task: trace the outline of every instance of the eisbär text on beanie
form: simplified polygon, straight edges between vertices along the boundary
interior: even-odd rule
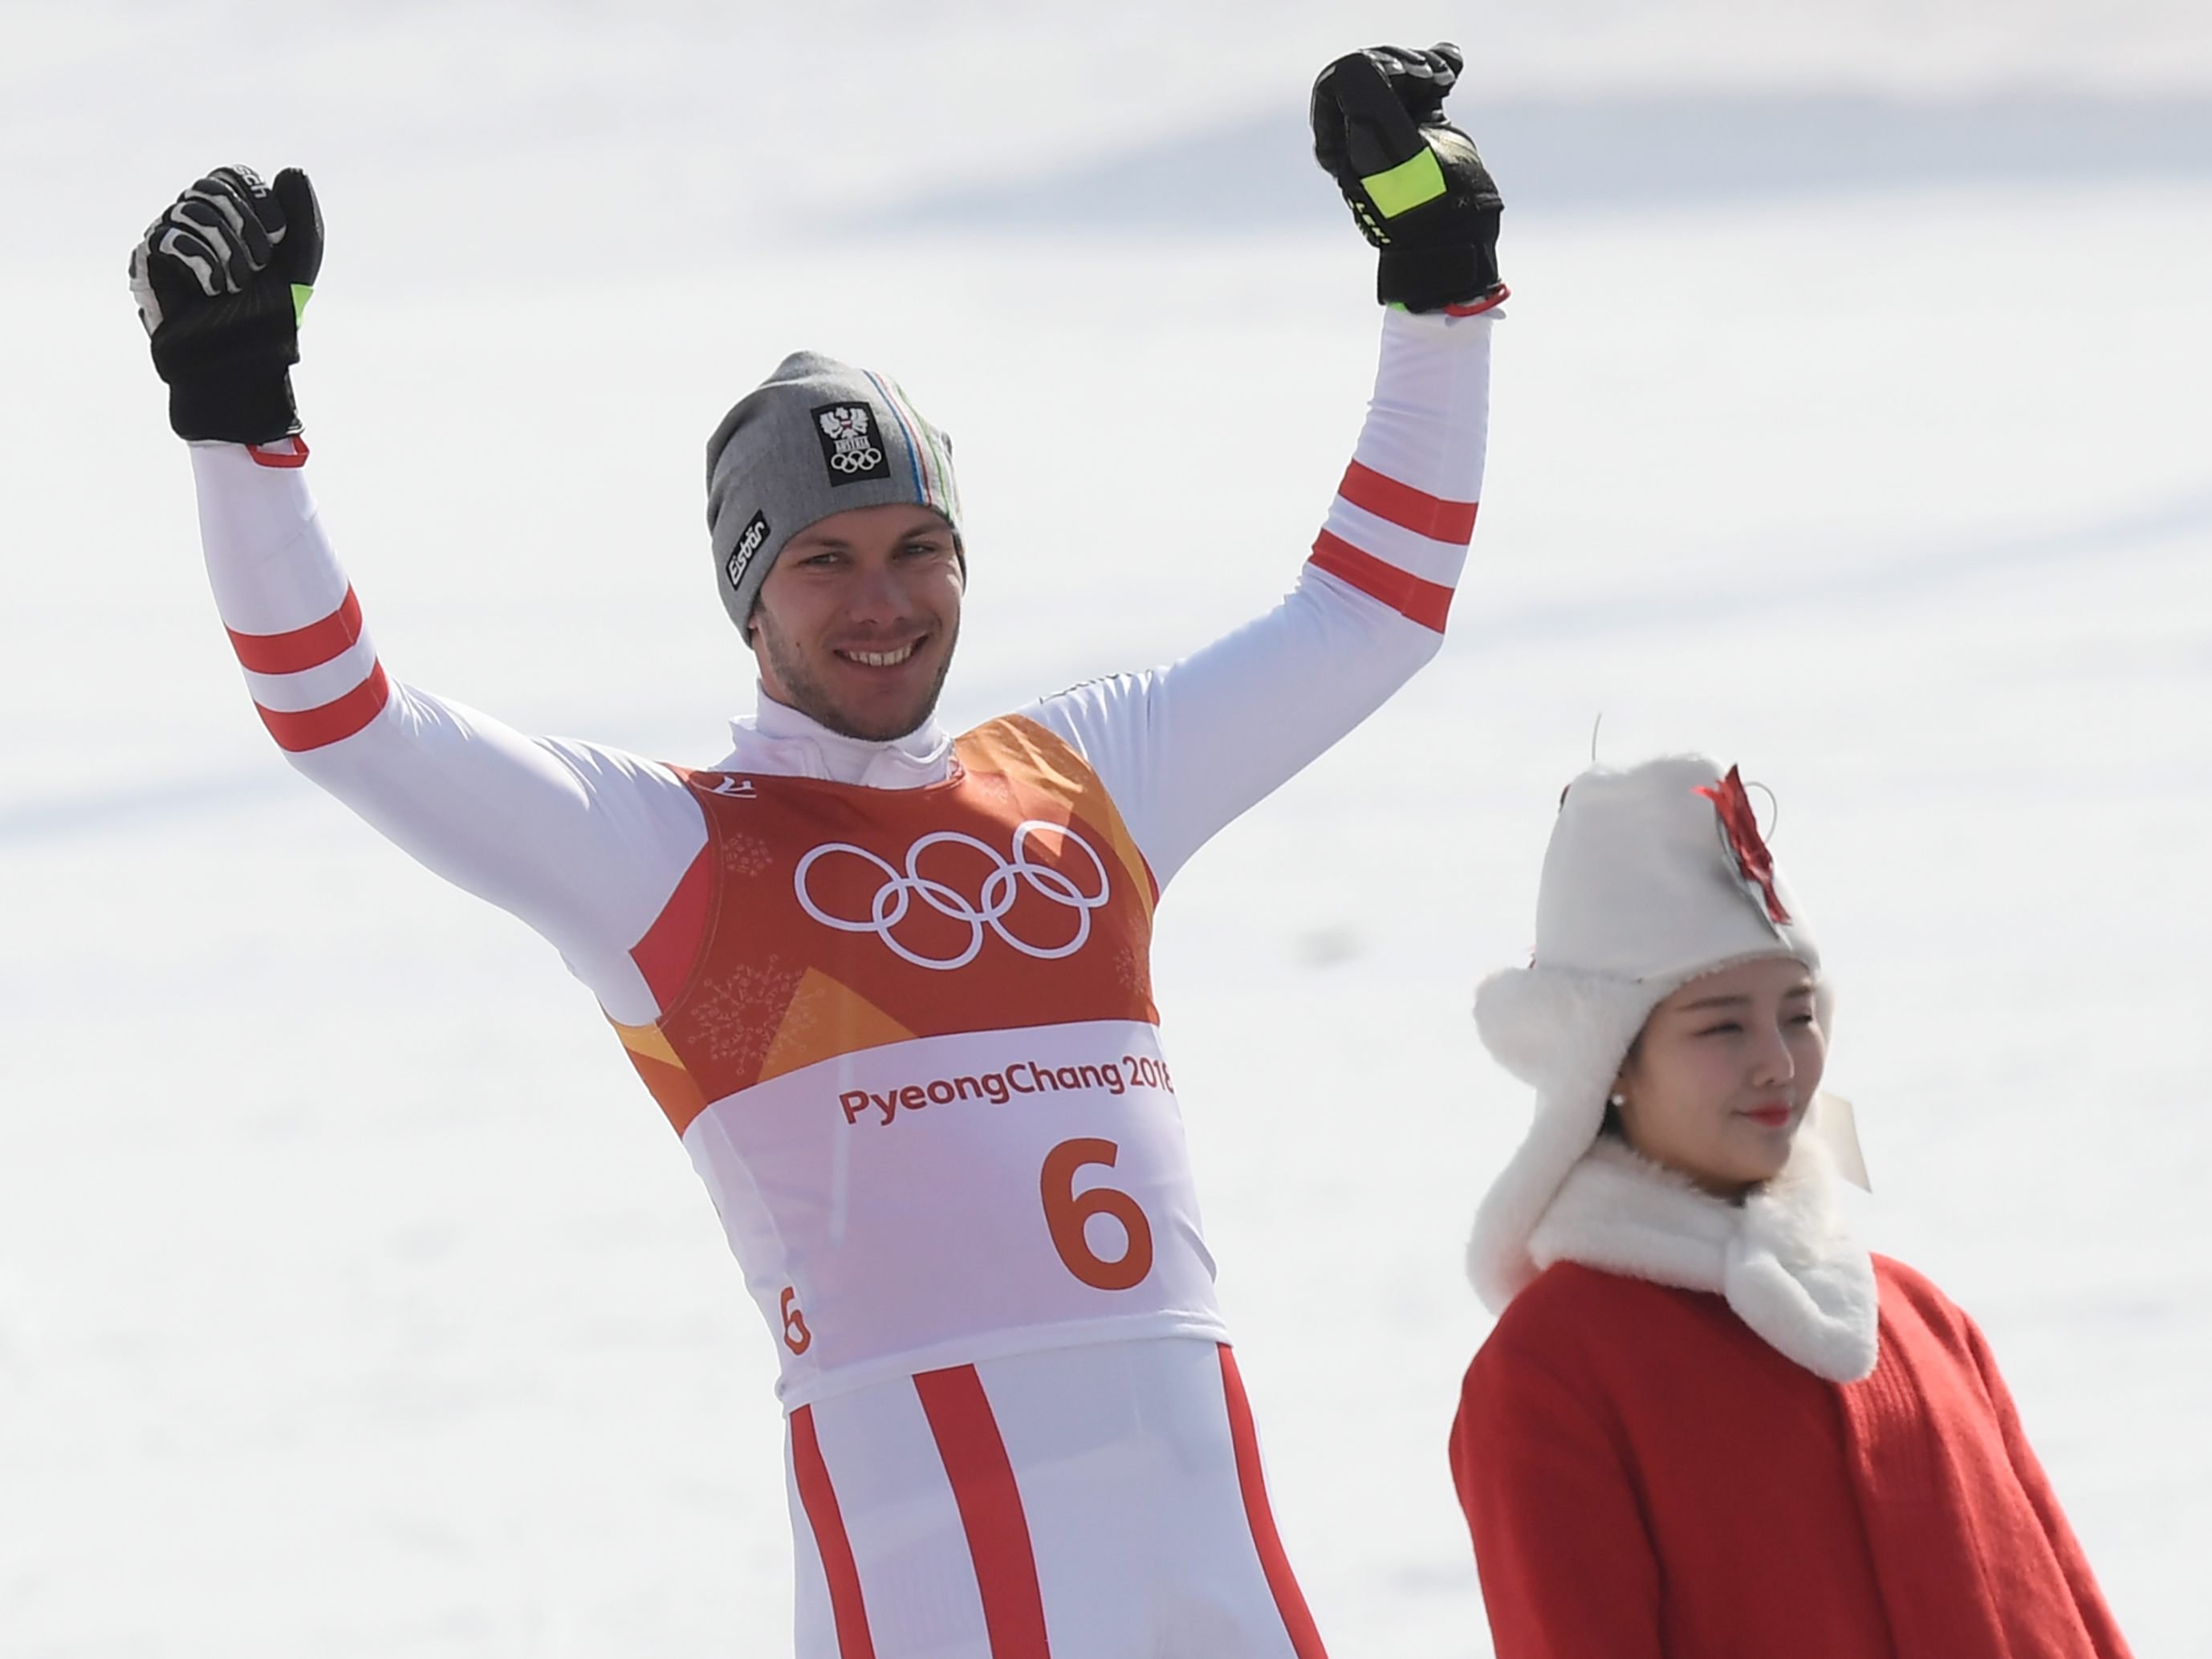
[[[886,377],[811,351],[789,355],[770,376],[730,410],[707,444],[708,520],[720,594],[733,622],[744,632],[763,583],[786,542],[812,524],[847,508],[912,503],[934,509],[948,521],[959,545],[960,516],[948,438],[922,419],[898,386]]]

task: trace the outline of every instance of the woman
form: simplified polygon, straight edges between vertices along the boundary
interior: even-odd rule
[[[1819,1110],[1832,996],[1801,910],[1772,866],[1736,771],[1679,756],[1578,777],[1565,793],[1541,874],[1534,960],[1483,983],[1475,1010],[1485,1045],[1538,1095],[1533,1128],[1480,1206],[1469,1249],[1470,1276],[1499,1321],[1468,1371],[1450,1450],[1499,1659],[2117,1659],[2129,1652],[2033,1451],[1980,1332],[1926,1278],[1855,1243],[1836,1202],[1838,1127]]]

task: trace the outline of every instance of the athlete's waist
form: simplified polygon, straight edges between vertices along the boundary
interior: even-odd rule
[[[1164,1346],[1197,1342],[1210,1347],[1231,1345],[1228,1327],[1216,1309],[1167,1310],[1103,1319],[1035,1325],[950,1340],[934,1346],[805,1375],[787,1370],[776,1382],[777,1397],[786,1414],[805,1406],[876,1390],[896,1396],[908,1389],[915,1378],[948,1370],[1084,1350],[1125,1350],[1138,1357]]]

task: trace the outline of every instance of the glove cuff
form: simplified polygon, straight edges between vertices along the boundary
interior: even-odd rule
[[[1384,304],[1398,303],[1413,312],[1434,312],[1453,305],[1473,305],[1486,298],[1500,285],[1494,247],[1468,242],[1415,248],[1385,247],[1378,255],[1377,297]]]
[[[301,430],[287,369],[278,368],[273,374],[235,372],[206,379],[185,379],[171,384],[169,402],[170,421],[175,434],[186,440],[216,441],[252,445],[270,443]]]

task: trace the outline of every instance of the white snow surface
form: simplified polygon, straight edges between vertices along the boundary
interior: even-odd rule
[[[460,1659],[787,1652],[789,1565],[771,1357],[703,1194],[587,997],[516,923],[437,884],[288,772],[253,718],[204,586],[189,487],[122,281],[131,236],[195,173],[230,157],[314,167],[331,228],[299,380],[324,511],[392,670],[530,727],[710,762],[750,675],[708,586],[700,445],[726,403],[799,344],[884,366],[959,441],[974,586],[946,716],[962,725],[1084,677],[1170,658],[1267,605],[1294,577],[1355,434],[1373,358],[1370,260],[1316,173],[1311,222],[971,227],[949,192],[1050,179],[1283,106],[1346,40],[1337,7],[844,8],[836,24],[730,6],[0,7],[0,156],[19,191],[0,283],[0,1655]],[[1525,1123],[1524,1093],[1482,1055],[1467,1011],[1479,975],[1524,957],[1551,803],[1587,757],[1706,748],[1774,791],[1774,838],[1842,989],[1832,1081],[1856,1101],[1875,1185],[1864,1226],[1979,1317],[2138,1654],[2212,1653],[2212,1240],[2205,1007],[2212,991],[2212,171],[2190,113],[2212,89],[2212,21],[2191,3],[1578,4],[1360,17],[1357,33],[1481,41],[1477,85],[1502,100],[1788,102],[1840,94],[1969,110],[1993,93],[2181,113],[2179,165],[1840,183],[1807,162],[1747,194],[1511,201],[1488,499],[1443,656],[1377,718],[1196,858],[1163,906],[1157,973],[1209,1224],[1291,1554],[1338,1659],[1489,1651],[1443,1449],[1460,1373],[1487,1325],[1458,1267],[1474,1200]]]

